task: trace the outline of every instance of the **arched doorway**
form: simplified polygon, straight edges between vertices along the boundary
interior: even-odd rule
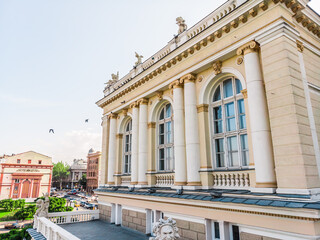
[[[38,196],[40,184],[40,180],[34,180],[33,187],[32,198],[37,198]]]
[[[29,198],[29,192],[30,184],[31,184],[29,180],[27,180],[23,182],[21,197],[22,198]]]

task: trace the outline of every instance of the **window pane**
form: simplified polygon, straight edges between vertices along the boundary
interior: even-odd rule
[[[239,114],[245,114],[244,99],[240,99],[239,101],[238,99],[238,110]]]
[[[235,136],[231,137],[229,137],[227,138],[228,146],[228,155],[230,166],[239,166],[238,152],[237,141],[237,137]]]
[[[166,118],[172,117],[171,116],[171,104],[167,104],[169,105],[166,105]]]
[[[167,134],[166,135],[166,141],[167,143],[171,143],[172,142],[171,139],[172,134],[170,133],[172,133],[171,130],[171,124],[172,126],[171,122],[167,122],[166,125]]]
[[[241,80],[236,79],[236,94],[239,94],[240,93],[242,89],[242,85],[240,81]]]
[[[218,121],[215,121],[214,124],[214,133],[222,133],[223,131],[223,127],[222,120]]]
[[[235,112],[234,114],[234,102],[232,102],[225,105],[226,114],[226,117],[229,117],[234,116]]]
[[[222,119],[222,110],[220,105],[219,107],[215,107],[214,110],[214,120]]]
[[[129,140],[130,136],[128,135],[126,135],[126,140],[125,144],[126,142],[125,147],[125,152],[128,152],[129,150]]]
[[[248,143],[247,134],[240,136],[241,140],[241,146],[242,156],[243,164],[244,166],[248,166],[249,164],[249,154]]]
[[[166,149],[166,164],[167,162],[166,166],[166,170],[170,170],[174,169],[172,167],[172,149],[173,148],[169,147],[167,148]]]
[[[224,92],[224,98],[226,98],[232,96],[233,96],[233,92],[232,81],[233,80],[229,79],[223,82]]]
[[[164,149],[162,148],[163,149],[159,149],[159,170],[164,170]]]
[[[224,150],[223,139],[217,139],[215,140],[216,156],[216,161],[217,167],[225,167],[224,160]]]
[[[216,90],[214,94],[213,100],[214,102],[220,100],[221,100],[220,85]]]
[[[236,130],[236,126],[234,109],[234,102],[232,102],[225,105],[225,110],[227,125],[227,131],[234,131]]]
[[[161,120],[164,119],[164,109],[162,109],[160,115],[159,119]]]
[[[215,236],[214,234],[215,239],[220,239],[220,234],[219,223],[218,222],[214,222],[214,232]]]
[[[164,124],[159,124],[159,134],[164,134]]]

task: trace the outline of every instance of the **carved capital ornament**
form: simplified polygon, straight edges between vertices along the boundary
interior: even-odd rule
[[[180,82],[181,84],[183,83],[194,82],[196,79],[196,75],[192,73],[188,73],[190,74],[187,74],[180,78]]]
[[[212,68],[213,66],[213,70],[215,74],[216,75],[217,75],[221,73],[222,62],[221,61],[217,61],[213,63]]]
[[[249,53],[256,52],[259,50],[259,45],[258,43],[254,41],[252,41],[248,42],[248,43],[244,45],[239,48],[238,47],[237,54],[238,55],[245,55]]]

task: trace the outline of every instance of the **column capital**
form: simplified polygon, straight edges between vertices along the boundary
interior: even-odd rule
[[[169,85],[169,89],[178,88],[182,88],[183,87],[183,83],[178,79],[179,80],[176,80],[170,83]]]
[[[254,41],[251,41],[238,48],[237,53],[237,55],[245,55],[249,53],[258,51],[259,49],[259,45],[258,43]]]
[[[302,42],[298,40],[296,40],[297,49],[299,52],[303,52],[304,48],[304,46]]]
[[[156,126],[156,122],[148,122],[148,125],[147,123],[148,128],[155,128]]]
[[[247,89],[242,89],[244,90],[241,90],[242,96],[243,94],[244,99],[247,99]]]
[[[102,123],[104,123],[108,120],[109,116],[108,115],[104,115],[102,118]]]
[[[207,104],[199,104],[201,105],[197,105],[197,113],[206,112],[208,112],[208,109],[209,105]]]
[[[213,66],[213,70],[215,74],[216,75],[217,75],[221,73],[222,62],[221,61],[217,61],[213,63],[212,68]]]
[[[188,74],[187,74],[181,77],[180,79],[180,83],[184,83],[193,82],[196,80],[196,74],[190,73]]]
[[[129,107],[132,108],[138,108],[139,106],[139,105],[138,101],[131,103]]]
[[[119,114],[113,113],[112,113],[108,115],[108,118],[111,119],[117,119],[118,115]]]
[[[142,98],[138,100],[137,103],[137,104],[142,105],[147,105],[148,103],[148,99],[146,98]]]
[[[120,134],[116,134],[116,138],[118,139],[122,139],[123,138],[123,134],[119,133]]]

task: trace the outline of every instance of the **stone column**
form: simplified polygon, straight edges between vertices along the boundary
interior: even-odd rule
[[[175,185],[186,185],[187,181],[186,162],[186,154],[185,137],[184,110],[184,106],[183,85],[178,79],[169,85],[170,90],[173,88],[173,104],[174,122],[173,120],[174,126],[173,128],[174,132],[174,146],[175,168]]]
[[[188,184],[186,185],[193,186],[199,186],[201,185],[199,172],[200,168],[200,157],[199,138],[198,121],[197,117],[196,96],[195,79],[197,78],[192,74],[188,74],[179,79],[182,84],[184,81],[184,89],[185,123],[185,136],[186,148],[187,170],[187,178]]]
[[[132,104],[131,103],[130,108],[132,108],[132,137],[131,166],[131,185],[136,185],[138,182],[138,150],[139,142],[138,144],[139,139],[139,135],[138,137],[139,131],[139,106],[136,102]]]
[[[108,141],[109,143],[108,137],[109,139],[108,132],[108,117],[105,115],[102,119],[102,130],[103,128],[102,137],[102,141],[101,162],[100,160],[101,168],[101,173],[100,178],[99,185],[103,185],[107,183],[108,156]]]
[[[140,105],[139,112],[139,138],[138,155],[139,153],[138,160],[138,184],[141,185],[147,185],[147,178],[146,174],[147,170],[148,151],[148,139],[147,124],[148,104],[148,100],[143,98],[138,101],[139,105]]]
[[[259,48],[258,43],[251,41],[238,49],[237,54],[240,55],[244,54],[244,60],[247,85],[248,104],[250,115],[250,124],[252,141],[254,162],[255,162],[256,182],[256,188],[265,188],[260,191],[267,191],[267,188],[276,188],[276,182],[274,165],[272,144],[270,127],[266,96],[258,52]]]
[[[116,128],[117,122],[116,124],[117,119],[117,115],[115,114],[111,114],[110,117],[110,122],[109,139],[109,143],[108,162],[108,183],[109,185],[113,185],[115,184],[114,179],[115,166],[116,158]]]

